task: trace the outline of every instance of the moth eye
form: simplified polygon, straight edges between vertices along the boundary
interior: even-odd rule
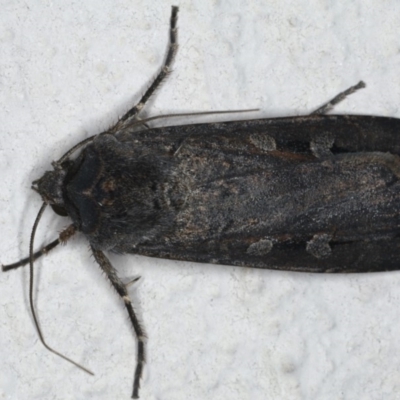
[[[64,217],[69,215],[68,214],[64,207],[58,205],[52,204],[51,205],[51,206],[53,210],[57,215],[64,216]]]

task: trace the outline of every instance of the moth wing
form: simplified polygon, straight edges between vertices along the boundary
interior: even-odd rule
[[[139,132],[138,142],[142,146],[167,154],[177,163],[176,174],[180,179],[182,193],[188,193],[185,205],[177,214],[174,227],[170,233],[157,234],[131,251],[150,256],[200,262],[308,272],[359,272],[398,269],[400,252],[399,206],[400,202],[399,167],[400,142],[399,137],[400,119],[359,116],[309,116],[304,117],[269,119],[169,127]]]

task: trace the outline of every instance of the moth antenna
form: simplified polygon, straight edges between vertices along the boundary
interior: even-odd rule
[[[159,115],[134,121],[124,128],[131,128],[146,124],[147,122],[158,119],[167,118],[179,117],[192,116],[206,115],[223,114],[237,113],[254,112],[258,111],[261,109],[256,108],[252,109],[229,110],[213,111],[198,112],[188,113],[178,113]]]
[[[71,363],[82,370],[91,375],[95,375],[92,372],[76,362],[55,350],[47,344],[44,338],[39,325],[34,306],[33,297],[33,291],[34,273],[33,266],[35,255],[33,251],[34,241],[36,230],[40,220],[47,205],[46,203],[43,203],[39,211],[34,223],[32,230],[30,239],[29,256],[30,273],[29,290],[29,298],[30,306],[35,326],[37,330],[39,338],[42,343],[46,349],[58,356]]]
[[[58,168],[60,168],[62,163],[67,159],[68,159],[70,155],[80,148],[89,143],[98,135],[94,135],[84,140],[83,140],[74,146],[68,151],[57,161],[52,163],[53,167],[57,169]]]
[[[189,116],[205,115],[224,114],[236,113],[253,112],[261,110],[256,108],[254,109],[228,110],[218,111],[195,112],[193,113],[178,113],[161,115],[150,117],[145,119],[135,120],[131,123],[127,124],[124,128],[130,127],[130,128],[142,125],[146,125],[150,121],[163,118],[167,118]],[[97,134],[83,140],[74,146],[68,151],[57,161],[52,162],[52,166],[56,169],[60,168],[62,163],[68,159],[70,155],[71,155],[76,151],[87,144],[93,141]],[[106,131],[99,135],[105,134],[110,132]]]

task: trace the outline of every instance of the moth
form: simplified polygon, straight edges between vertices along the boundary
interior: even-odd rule
[[[132,306],[126,287],[104,252],[128,253],[162,258],[248,267],[306,272],[329,272],[342,273],[399,270],[400,262],[400,119],[352,115],[325,115],[337,103],[364,85],[363,81],[343,92],[308,116],[268,119],[262,119],[151,128],[146,123],[153,119],[141,120],[137,116],[149,98],[168,74],[177,49],[177,23],[178,7],[172,7],[170,23],[170,41],[165,62],[156,78],[138,103],[122,116],[112,128],[77,144],[57,161],[52,163],[53,168],[32,184],[44,201],[33,227],[28,258],[3,267],[4,272],[30,263],[30,299],[33,316],[41,341],[50,350],[71,362],[76,363],[48,346],[45,342],[38,326],[32,298],[33,262],[80,231],[86,237],[95,259],[123,300],[137,339],[137,358],[132,397],[137,399],[145,358],[145,335]],[[71,222],[54,241],[34,253],[34,237],[40,218],[48,204],[57,215],[70,218]]]

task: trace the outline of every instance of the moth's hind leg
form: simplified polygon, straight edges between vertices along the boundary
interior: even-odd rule
[[[128,120],[137,116],[148,100],[155,91],[160,84],[170,71],[170,67],[172,63],[178,48],[177,41],[177,21],[178,7],[174,6],[172,8],[170,22],[170,28],[169,32],[170,38],[167,54],[164,64],[158,74],[155,78],[153,82],[150,86],[146,91],[138,103],[127,112],[122,117],[117,123],[116,128],[120,127]]]
[[[311,113],[310,114],[310,115],[325,114],[334,108],[335,105],[342,101],[348,96],[352,94],[358,90],[366,87],[365,83],[361,80],[359,83],[351,87],[335,96],[335,97],[328,102]]]
[[[140,379],[142,375],[143,367],[145,361],[144,346],[145,333],[139,322],[133,309],[131,301],[129,297],[125,286],[118,276],[116,271],[107,258],[102,252],[91,247],[95,258],[97,262],[106,274],[113,286],[124,302],[127,310],[137,338],[138,344],[136,369],[135,371],[132,398],[139,398]]]

